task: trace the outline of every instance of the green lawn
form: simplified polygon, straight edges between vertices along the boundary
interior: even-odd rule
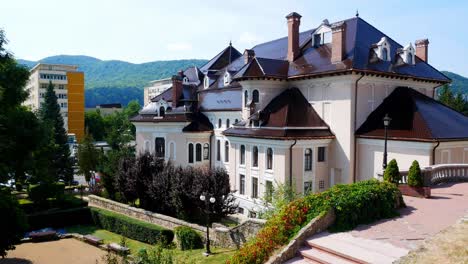
[[[234,254],[235,250],[231,249],[216,248],[212,247],[211,250],[214,254],[208,257],[203,256],[204,249],[200,249],[187,251],[183,251],[176,249],[171,250],[178,261],[177,263],[183,262],[186,263],[209,263],[207,264],[223,263],[231,256]],[[120,243],[121,239],[120,235],[98,228],[94,226],[72,226],[66,228],[66,231],[72,233],[78,233],[84,235],[90,234],[95,236],[104,240],[104,243]],[[152,245],[129,239],[127,239],[127,244],[130,249],[131,254],[135,255],[141,248],[151,249]]]

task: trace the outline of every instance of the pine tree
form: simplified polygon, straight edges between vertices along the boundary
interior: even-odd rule
[[[100,154],[98,150],[94,147],[93,140],[92,136],[88,133],[86,133],[85,137],[79,145],[78,150],[78,164],[80,173],[84,174],[86,182],[89,182],[92,175],[90,171],[96,171],[99,163],[99,158]]]
[[[465,99],[462,93],[458,92],[459,93],[454,94],[450,87],[447,85],[445,85],[440,89],[438,99],[440,102],[465,115],[468,115],[468,100]]]
[[[414,160],[409,170],[408,177],[408,185],[414,187],[419,187],[423,186],[423,179],[421,174],[421,170],[418,161]]]
[[[53,128],[53,138],[54,142],[57,147],[54,154],[54,158],[51,162],[57,173],[57,177],[69,183],[72,181],[73,177],[72,161],[70,155],[70,150],[67,143],[68,139],[64,124],[63,118],[60,112],[60,107],[57,101],[57,97],[54,90],[54,85],[50,81],[46,91],[43,105],[40,110],[40,115],[43,122],[51,124]]]
[[[392,159],[388,164],[385,170],[384,175],[384,180],[388,182],[392,182],[393,183],[398,184],[401,179],[401,175],[400,174],[398,165],[395,159]]]

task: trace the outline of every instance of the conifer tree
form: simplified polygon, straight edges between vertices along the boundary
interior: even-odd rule
[[[398,165],[395,159],[392,159],[388,164],[385,170],[384,175],[384,180],[388,182],[392,182],[393,183],[398,184],[401,179],[401,175],[400,174]]]
[[[423,179],[421,174],[421,170],[418,161],[414,160],[409,170],[408,177],[408,185],[414,187],[419,187],[423,186]]]

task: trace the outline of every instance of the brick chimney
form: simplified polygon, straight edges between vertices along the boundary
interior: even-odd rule
[[[416,52],[416,56],[420,58],[422,60],[426,62],[428,62],[428,50],[429,40],[427,39],[423,39],[419,40],[416,40],[415,42]]]
[[[288,47],[287,60],[290,62],[294,61],[298,56],[300,52],[299,45],[299,30],[301,15],[295,12],[293,12],[286,16],[288,25]]]
[[[246,49],[244,52],[243,56],[244,58],[244,64],[248,64],[255,56],[255,54],[254,50],[250,49]]]
[[[332,49],[331,62],[334,63],[338,63],[343,61],[345,56],[345,45],[346,41],[345,39],[346,23],[342,22],[338,22],[340,23],[336,23],[331,26],[332,30]]]
[[[182,86],[183,75],[183,71],[179,71],[178,74],[173,76],[172,79],[172,107],[173,109],[176,108],[180,97],[182,94],[183,84]]]

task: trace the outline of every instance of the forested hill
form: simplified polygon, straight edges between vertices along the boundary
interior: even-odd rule
[[[452,80],[451,87],[455,92],[461,92],[466,95],[467,98],[468,96],[468,78],[465,77],[455,73],[447,71],[442,71],[444,74]]]
[[[179,70],[192,66],[201,66],[207,61],[198,59],[182,60],[159,61],[137,64],[116,60],[104,61],[93,57],[85,56],[59,55],[49,57],[36,61],[18,60],[19,63],[27,66],[32,67],[39,62],[43,63],[66,64],[77,65],[81,71],[85,72],[85,101],[86,107],[92,107],[97,104],[112,103],[121,103],[125,105],[132,100],[138,99],[141,105],[143,102],[143,88],[150,81],[169,77],[174,74]]]

